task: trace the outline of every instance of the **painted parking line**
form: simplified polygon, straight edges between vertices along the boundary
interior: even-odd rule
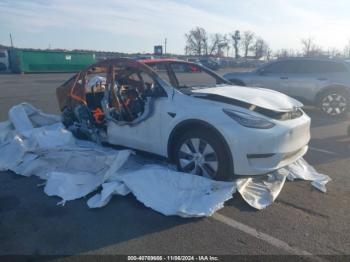
[[[232,219],[217,212],[212,217],[212,218],[233,228],[261,240],[266,242],[271,245],[277,248],[285,251],[293,255],[305,256],[305,260],[324,262],[329,261],[317,256],[316,256],[309,252],[301,249],[297,247],[292,246],[287,243],[283,241],[273,237],[265,233],[259,231],[253,228],[242,223]]]
[[[326,150],[312,147],[309,147],[310,150],[323,153],[333,155],[340,156],[340,154],[338,154],[338,153]]]

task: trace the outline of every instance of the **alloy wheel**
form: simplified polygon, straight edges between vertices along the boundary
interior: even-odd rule
[[[347,99],[342,95],[338,93],[331,93],[324,97],[321,102],[321,109],[326,113],[333,116],[343,114],[347,107]]]
[[[178,157],[181,168],[183,171],[202,176],[209,178],[213,178],[216,176],[218,169],[218,158],[216,153],[212,146],[206,141],[202,139],[198,138],[190,138],[183,143],[180,148]]]

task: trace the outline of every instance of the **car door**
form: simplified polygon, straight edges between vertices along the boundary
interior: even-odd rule
[[[340,63],[333,62],[333,61],[306,59],[299,61],[298,72],[295,76],[289,78],[289,92],[291,96],[307,101],[314,101],[317,94],[322,88],[330,84],[336,77],[336,75],[342,72],[346,72],[345,66]]]
[[[120,145],[161,155],[162,151],[161,143],[162,139],[161,134],[161,114],[163,113],[163,109],[169,103],[168,98],[165,92],[157,81],[146,74],[142,76],[144,82],[151,85],[154,85],[155,90],[159,90],[150,97],[148,97],[149,101],[149,114],[147,118],[137,124],[127,123],[121,124],[115,121],[108,121],[107,128],[108,139],[109,143]]]
[[[257,70],[255,75],[250,81],[246,81],[248,86],[261,87],[270,89],[278,91],[284,93],[288,93],[288,76],[290,69],[290,64],[288,60],[280,61],[273,62]]]

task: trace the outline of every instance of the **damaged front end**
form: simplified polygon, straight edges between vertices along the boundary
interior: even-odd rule
[[[302,109],[298,107],[294,107],[292,110],[286,111],[278,111],[270,109],[269,109],[259,106],[240,100],[215,94],[198,94],[200,95],[195,94],[194,96],[198,98],[204,99],[212,101],[219,102],[247,109],[253,111],[270,118],[277,120],[283,121],[295,119],[300,117],[304,114],[303,113]]]

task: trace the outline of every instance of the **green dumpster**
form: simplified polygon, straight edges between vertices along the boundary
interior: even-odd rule
[[[95,53],[79,52],[58,51],[42,50],[32,50],[18,49],[14,49],[10,51],[10,58],[12,71],[16,73],[29,73],[52,72],[75,72],[79,71],[92,64],[96,62]]]

